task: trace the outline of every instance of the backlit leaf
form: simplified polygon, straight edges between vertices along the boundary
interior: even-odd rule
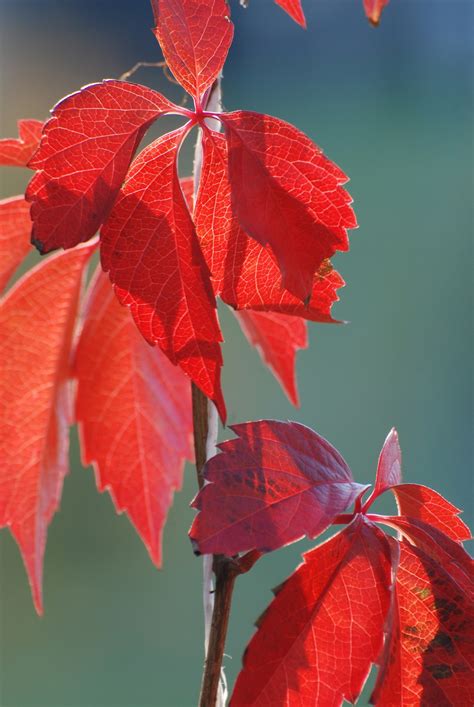
[[[392,707],[396,705],[426,705],[467,707],[474,704],[474,683],[473,679],[474,655],[474,624],[473,603],[453,580],[441,565],[429,558],[421,549],[402,541],[399,547],[400,554],[389,619],[387,626],[388,632],[379,674],[371,701],[380,707]]]
[[[237,309],[279,312],[319,322],[333,322],[331,307],[338,300],[337,291],[345,282],[334,269],[328,260],[324,261],[314,276],[311,298],[307,305],[282,287],[279,269],[274,254],[244,232],[232,210],[231,191],[227,170],[227,147],[225,138],[214,131],[206,131],[203,136],[204,154],[203,167],[194,217],[201,247],[212,275],[214,290],[226,303]]]
[[[468,595],[474,598],[474,562],[468,553],[464,550],[463,546],[436,528],[420,520],[403,516],[383,517],[382,522],[398,530],[411,542],[418,547],[447,571],[450,575]]]
[[[222,69],[233,37],[233,26],[230,20],[230,9],[225,0],[151,0],[156,24],[155,34],[159,42],[168,66],[178,81],[194,98],[199,99],[217,77]]]
[[[130,308],[137,325],[143,335],[150,343],[159,345],[172,363],[179,366],[218,407],[221,418],[225,420],[225,408],[220,385],[220,374],[222,359],[219,343],[222,339],[217,319],[215,299],[211,288],[207,268],[198,243],[193,224],[181,190],[176,164],[179,147],[185,133],[182,128],[160,138],[143,150],[134,162],[112,212],[101,232],[101,257],[104,270],[108,272],[121,302]]]
[[[385,536],[361,516],[357,516],[354,522],[343,531],[304,555],[304,562],[277,591],[276,597],[258,623],[258,629],[244,655],[243,668],[237,680],[230,705],[236,707],[245,705],[299,707],[304,705],[339,706],[345,700],[355,702],[382,646],[384,620],[389,607],[391,578],[391,568],[389,548]]]
[[[0,484],[0,525],[9,527],[20,548],[30,581],[37,612],[42,613],[42,576],[47,527],[59,504],[63,480],[68,468],[69,425],[71,421],[71,406],[69,376],[70,346],[84,271],[94,246],[86,246],[54,256],[32,270],[19,281],[0,304],[0,358],[2,362],[2,374],[0,378],[0,443],[1,447]]]
[[[221,452],[207,462],[204,475],[208,482],[198,494],[192,505],[200,511],[193,522],[190,534],[195,549],[201,553],[218,553],[230,556],[252,549],[268,551],[281,547],[304,536],[316,537],[328,527],[336,515],[346,509],[365,488],[353,481],[351,471],[342,457],[326,440],[307,427],[297,423],[263,420],[230,426],[238,437],[218,445]]]
[[[0,139],[0,165],[22,167],[26,167],[37,148],[40,140],[43,126],[43,122],[32,119],[24,119],[18,121],[18,128],[19,138],[12,138]]]
[[[189,381],[177,367],[173,366],[159,349],[148,345],[138,331],[128,310],[118,303],[109,280],[99,268],[91,285],[85,313],[85,319],[76,354],[75,371],[78,381],[76,413],[79,422],[82,456],[85,464],[94,463],[99,489],[110,491],[118,511],[126,511],[156,564],[161,566],[161,542],[163,529],[174,491],[180,488],[185,458],[192,458],[192,427],[190,389]]]
[[[101,83],[89,85],[59,102],[53,110],[52,118],[46,123],[40,147],[28,165],[37,171],[27,188],[26,197],[32,205],[33,241],[42,254],[59,247],[69,248],[92,237],[110,212],[134,154],[147,128],[162,114],[180,110],[160,94],[148,88],[120,81],[109,80]]]
[[[299,24],[303,27],[306,27],[306,21],[303,10],[300,0],[275,0],[276,4],[282,8]]]
[[[307,302],[311,296],[314,276],[325,260],[339,250],[348,250],[347,229],[356,227],[355,216],[350,206],[351,198],[341,185],[348,181],[341,170],[324,156],[322,152],[308,137],[291,125],[273,117],[244,111],[221,115],[225,127],[229,150],[229,174],[231,186],[233,211],[246,233],[273,250],[283,276],[283,286],[301,300]]]
[[[30,239],[31,223],[29,212],[29,205],[21,195],[0,201],[0,291],[3,290],[11,276],[27,254],[31,247]]]
[[[428,487],[416,484],[400,484],[391,488],[395,496],[399,513],[408,517],[419,519],[437,528],[455,541],[463,541],[471,538],[470,530],[458,515],[461,511],[449,502],[440,494]]]
[[[379,457],[376,475],[376,480],[374,488],[370,496],[365,504],[366,509],[373,503],[378,496],[395,485],[400,484],[402,480],[401,453],[397,431],[392,427],[385,441]]]
[[[389,0],[363,0],[364,9],[368,19],[372,25],[376,26],[379,24],[381,15],[384,7],[388,4]]]

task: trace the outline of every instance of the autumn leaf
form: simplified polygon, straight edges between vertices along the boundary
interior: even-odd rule
[[[0,292],[4,289],[10,278],[27,254],[31,247],[30,240],[31,222],[29,214],[29,205],[21,195],[0,201]]]
[[[442,566],[428,556],[420,549],[402,541],[399,545],[399,557],[390,613],[387,628],[386,644],[377,681],[371,701],[380,707],[388,707],[394,705],[430,705],[467,707],[474,704],[474,682],[472,678],[474,658],[474,623],[473,604],[464,591]]]
[[[379,24],[382,12],[385,6],[388,4],[389,0],[363,0],[364,9],[367,17],[373,26],[377,26]]]
[[[321,151],[308,137],[291,125],[273,117],[245,111],[239,111],[220,115],[225,127],[228,145],[228,168],[232,194],[232,208],[245,232],[264,246],[270,246],[282,272],[283,286],[302,301],[308,302],[311,297],[314,275],[320,266],[338,250],[349,250],[347,229],[356,227],[355,215],[350,206],[351,198],[341,185],[348,179],[340,169],[326,158]]]
[[[300,0],[275,0],[276,4],[283,8],[292,19],[302,26],[306,28],[306,22],[302,7]],[[381,15],[384,8],[390,0],[363,0],[363,4],[366,15],[372,25],[376,26],[379,24]]]
[[[304,28],[306,27],[306,21],[300,0],[275,0],[276,4],[278,5],[286,11],[288,15]]]
[[[20,548],[29,577],[36,609],[42,614],[42,577],[47,528],[59,504],[63,480],[68,468],[69,426],[71,422],[71,403],[69,377],[70,349],[84,271],[94,247],[90,245],[51,257],[26,274],[0,303],[0,357],[2,361],[2,374],[0,381],[1,418],[0,423],[1,456],[0,479],[0,526],[8,526]]]
[[[151,0],[156,23],[155,34],[167,63],[178,82],[199,102],[206,89],[210,87],[221,71],[233,38],[233,26],[230,20],[230,13],[228,5],[225,0]]]
[[[461,543],[454,540],[438,529],[421,520],[404,516],[385,516],[379,517],[379,521],[399,531],[411,543],[418,547],[448,572],[450,576],[470,597],[474,599],[474,562]]]
[[[394,427],[392,428],[385,441],[380,454],[377,467],[375,486],[364,506],[365,511],[375,501],[377,497],[393,486],[401,483],[402,479],[401,462],[401,452],[398,438],[398,434]]]
[[[18,128],[19,138],[10,138],[0,139],[0,165],[10,166],[25,167],[37,149],[40,139],[43,126],[43,122],[32,119],[24,119],[18,121]]]
[[[112,207],[138,145],[149,126],[163,114],[180,110],[160,94],[148,88],[120,81],[108,80],[84,88],[60,101],[53,110],[52,118],[45,124],[41,146],[27,166],[37,170],[26,191],[26,198],[31,204],[31,214],[34,226],[32,239],[42,254],[57,248],[69,248],[92,237],[106,218]]]
[[[150,347],[139,333],[129,312],[116,301],[109,279],[98,269],[90,286],[83,324],[75,358],[75,375],[78,380],[76,414],[79,423],[82,457],[85,465],[93,463],[99,490],[111,492],[117,511],[126,511],[155,563],[160,567],[162,533],[174,491],[180,488],[185,459],[192,459],[192,429],[190,387],[186,377],[156,348]]]
[[[204,473],[207,482],[191,505],[200,511],[194,521],[189,534],[196,552],[231,555],[253,549],[268,551],[281,547],[304,536],[315,537],[328,527],[335,517],[355,501],[365,487],[353,481],[351,472],[343,458],[326,440],[308,428],[295,422],[283,423],[271,419],[230,426],[238,437],[218,445],[221,452],[207,462]]]
[[[297,388],[295,366],[296,352],[300,349],[304,349],[308,347],[306,322],[299,318],[272,312],[256,312],[248,310],[244,310],[235,313],[240,325],[250,344],[256,347],[263,361],[273,373],[290,400],[295,406],[299,405],[299,400]]]
[[[177,155],[185,130],[179,129],[160,138],[143,150],[134,162],[112,212],[101,232],[101,259],[104,270],[108,272],[121,303],[129,306],[136,323],[144,337],[151,343],[157,343],[173,364],[179,366],[216,404],[222,419],[225,420],[225,406],[220,385],[220,372],[222,361],[219,343],[222,339],[217,319],[215,298],[210,285],[208,271],[199,246],[192,221],[182,193],[177,172]]]
[[[303,556],[304,562],[276,591],[276,597],[258,622],[258,628],[245,653],[242,670],[238,677],[230,703],[231,707],[258,705],[295,707],[308,704],[341,706],[343,699],[354,703],[361,691],[372,664],[377,658],[382,646],[384,621],[390,604],[391,560],[387,540],[377,528],[359,515],[347,528]]]
[[[439,493],[428,487],[416,484],[400,484],[390,488],[395,496],[399,514],[421,520],[439,529],[449,537],[457,541],[463,541],[471,538],[470,530],[458,516],[460,510],[450,503]]]
[[[227,167],[227,145],[224,136],[209,130],[203,133],[204,160],[194,216],[197,231],[204,256],[211,272],[215,294],[235,309],[251,309],[256,311],[275,312],[302,317],[312,321],[330,323],[335,321],[331,315],[331,307],[338,299],[337,290],[345,284],[328,260],[324,261],[314,276],[311,298],[306,305],[282,287],[278,264],[273,253],[244,232],[232,210],[231,191]]]

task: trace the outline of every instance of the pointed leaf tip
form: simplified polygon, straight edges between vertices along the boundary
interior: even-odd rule
[[[64,477],[68,471],[69,426],[71,422],[70,351],[84,273],[94,246],[85,246],[44,260],[20,279],[0,303],[0,358],[2,362],[2,375],[0,379],[0,399],[2,403],[2,417],[0,423],[1,464],[0,469],[0,526],[7,526],[18,544],[29,578],[36,610],[42,614],[42,588],[43,562],[48,526],[59,505]],[[41,376],[38,375],[37,361],[41,361]]]
[[[149,346],[137,329],[129,310],[118,303],[109,279],[98,267],[89,289],[83,325],[75,355],[74,371],[77,382],[76,417],[79,423],[81,451],[84,464],[94,463],[98,488],[109,491],[118,511],[125,511],[142,539],[154,564],[161,567],[163,529],[175,490],[180,490],[185,459],[192,459],[192,425],[189,381],[178,368],[171,364],[159,348]]]

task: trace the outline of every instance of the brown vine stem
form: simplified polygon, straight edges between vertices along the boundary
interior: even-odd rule
[[[237,564],[230,559],[220,556],[213,556],[213,569],[215,576],[214,604],[204,668],[199,705],[203,707],[215,707],[218,700],[222,664],[234,585],[236,577],[240,570]],[[196,468],[199,487],[204,485],[203,468],[206,461],[209,426],[208,418],[209,402],[207,398],[193,382],[192,387],[192,401]]]
[[[208,649],[205,663],[199,703],[200,707],[214,707],[217,702],[221,677],[221,669],[230,614],[234,584],[238,573],[231,559],[220,556],[214,556],[213,568],[216,580],[214,599],[214,607],[210,632]]]

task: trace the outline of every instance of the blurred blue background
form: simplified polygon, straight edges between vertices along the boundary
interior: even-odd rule
[[[362,0],[305,0],[309,31],[303,31],[269,0],[251,0],[247,11],[231,0],[236,36],[225,71],[224,100],[227,109],[247,108],[278,115],[306,131],[348,174],[360,226],[352,235],[351,253],[338,256],[335,263],[347,281],[334,315],[351,323],[343,328],[310,324],[310,348],[298,356],[301,409],[293,409],[254,351],[249,348],[229,311],[221,311],[226,340],[224,382],[230,422],[267,417],[298,419],[319,431],[343,453],[359,482],[372,482],[379,450],[391,425],[398,427],[404,458],[404,479],[432,485],[465,511],[465,521],[473,521],[472,482],[472,157],[473,4],[468,0],[391,0],[378,30],[371,29],[362,12]],[[126,517],[116,517],[109,496],[96,493],[92,471],[81,469],[75,433],[72,434],[73,459],[60,510],[51,525],[45,563],[45,617],[35,617],[20,556],[6,530],[1,534],[1,707],[189,707],[197,703],[202,663],[201,563],[192,554],[186,534],[194,513],[187,507],[195,492],[194,470],[189,466],[166,527],[163,571],[156,571]],[[161,53],[150,31],[153,22],[148,0],[0,0],[1,136],[14,136],[18,117],[44,118],[55,101],[81,86],[105,77],[118,77],[138,60],[159,61]],[[255,620],[271,598],[270,590],[291,572],[310,543],[301,542],[263,559],[250,574],[238,580],[225,662],[228,679],[233,683]],[[134,78],[181,101],[181,91],[166,81],[159,69],[145,69]],[[27,181],[26,171],[1,169],[1,198],[21,192]],[[183,170],[190,170],[191,148],[184,155]],[[368,687],[359,704],[367,704]]]

